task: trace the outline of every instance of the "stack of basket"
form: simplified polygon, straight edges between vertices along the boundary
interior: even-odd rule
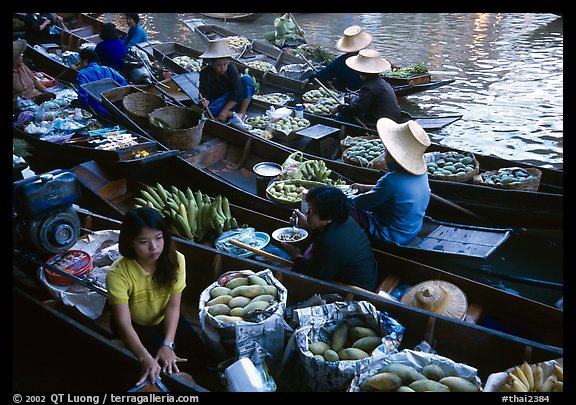
[[[150,126],[151,134],[168,148],[182,150],[191,148],[197,146],[201,140],[204,121],[200,120],[202,114],[185,107],[171,106],[157,108],[148,115]]]
[[[151,112],[158,108],[164,107],[167,105],[163,98],[159,96],[145,92],[135,92],[125,96],[122,101],[123,106],[129,118],[142,128],[148,128],[149,125],[148,116]]]

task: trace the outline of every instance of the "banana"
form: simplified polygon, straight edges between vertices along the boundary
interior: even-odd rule
[[[134,198],[135,204],[142,206],[147,206],[147,200],[144,199],[140,197],[136,197]]]
[[[514,391],[517,392],[528,392],[528,388],[518,376],[513,371],[508,373],[508,380],[513,390],[520,388],[523,390],[521,391]]]
[[[510,386],[510,391],[513,392],[527,392],[527,388],[518,380],[513,380]]]
[[[159,210],[162,210],[163,207],[159,204],[156,200],[148,191],[144,190],[140,190],[143,197],[147,200],[148,206],[150,206]]]
[[[521,369],[528,383],[528,387],[527,385],[529,391],[533,391],[534,387],[534,380],[533,371],[530,365],[529,365],[525,360],[521,366]]]
[[[160,207],[162,207],[164,206],[164,202],[157,192],[152,186],[149,185],[145,185],[146,189],[150,195],[154,198]]]
[[[187,228],[191,228],[189,226],[188,219],[188,215],[186,206],[182,203],[180,203],[179,206],[178,214],[182,217],[183,221]]]
[[[173,185],[172,184],[170,188],[171,190],[171,196],[175,201],[178,205],[179,204],[183,201],[180,201],[180,197],[178,191],[179,191],[178,188]]]
[[[553,370],[558,380],[563,382],[563,367],[562,367],[555,363],[553,363]]]
[[[558,380],[555,374],[550,374],[552,375],[548,376],[544,382],[541,387],[540,392],[552,392],[554,389],[555,384]]]
[[[178,195],[180,199],[180,202],[186,204],[184,205],[188,205],[186,203],[188,199],[184,192],[180,190],[178,190]]]
[[[534,382],[534,386],[533,390],[536,391],[540,391],[543,383],[544,382],[543,375],[543,370],[541,366],[540,365],[536,365],[533,370]]]
[[[554,388],[553,390],[557,392],[563,392],[563,381],[556,381],[554,384]]]
[[[513,370],[514,375],[522,382],[527,389],[529,392],[531,388],[531,386],[526,376],[525,376],[523,371],[521,367],[517,366],[515,366]]]
[[[236,219],[233,217],[231,218],[230,219],[230,229],[234,229],[238,228],[238,224]]]
[[[196,203],[199,208],[201,208],[203,204],[203,198],[202,194],[200,190],[196,190],[195,194],[194,192],[194,198],[195,196]]]
[[[197,219],[198,213],[198,211],[194,197],[192,195],[192,198],[188,199],[187,203],[188,221],[192,232],[194,235],[198,227]]]
[[[156,189],[159,195],[164,202],[168,201],[167,200],[167,193],[163,186],[159,183],[157,181],[156,185]]]
[[[229,202],[226,196],[222,197],[222,211],[226,219],[230,219],[232,217]]]
[[[170,208],[176,211],[177,213],[179,210],[179,204],[176,203],[173,199],[169,199],[166,205]]]
[[[188,186],[185,191],[186,197],[189,200],[194,199],[194,196],[192,191],[189,186]]]

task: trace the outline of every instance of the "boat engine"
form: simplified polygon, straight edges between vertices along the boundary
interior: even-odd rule
[[[13,243],[19,242],[44,253],[54,254],[68,250],[75,244],[80,235],[80,220],[73,205],[81,196],[80,184],[74,175],[70,172],[58,169],[39,175],[13,182]]]

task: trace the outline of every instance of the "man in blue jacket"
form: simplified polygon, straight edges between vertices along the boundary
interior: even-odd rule
[[[78,93],[78,97],[81,107],[86,109],[91,108],[98,114],[108,115],[109,113],[99,102],[89,95],[82,85],[96,81],[108,78],[112,79],[122,86],[126,86],[128,81],[114,69],[107,66],[102,66],[99,62],[99,58],[96,52],[92,49],[85,48],[79,51],[80,60],[79,65],[81,68],[77,75]]]

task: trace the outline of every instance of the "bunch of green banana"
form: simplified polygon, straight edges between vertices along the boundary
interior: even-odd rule
[[[321,182],[330,185],[345,184],[344,180],[338,179],[334,180],[330,178],[332,171],[326,167],[325,161],[319,160],[307,160],[300,165],[299,169],[302,175],[301,179]]]
[[[159,183],[155,187],[148,185],[140,191],[141,196],[135,198],[135,206],[146,206],[159,210],[165,218],[170,218],[171,229],[176,235],[195,241],[200,241],[210,234],[219,236],[222,232],[239,227],[236,219],[232,217],[228,199],[219,195],[213,198],[203,193],[199,190],[193,191],[188,186],[184,192],[173,185],[168,190]]]

